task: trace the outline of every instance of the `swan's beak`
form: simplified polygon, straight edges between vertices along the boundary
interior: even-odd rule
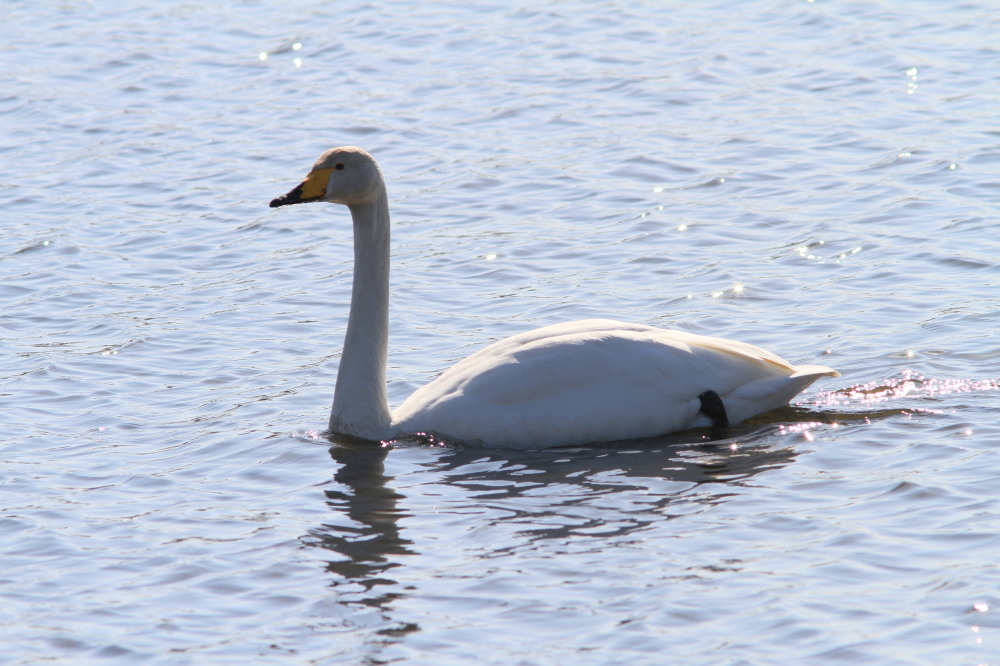
[[[305,203],[322,200],[326,193],[330,173],[332,169],[315,169],[307,176],[305,180],[286,194],[274,199],[269,203],[270,207],[277,207],[294,204]]]

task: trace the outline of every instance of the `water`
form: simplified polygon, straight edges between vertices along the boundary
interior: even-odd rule
[[[1000,503],[997,498],[1000,385],[1000,235],[1000,91],[995,74],[1000,17],[990,3],[784,1],[731,3],[370,4],[290,3],[4,3],[0,43],[3,206],[0,251],[3,371],[0,663],[122,663],[733,664],[792,663],[995,664],[1000,662]],[[387,175],[395,222],[390,397],[395,404],[450,363],[504,335],[572,318],[607,316],[747,340],[798,362],[829,363],[844,374],[817,384],[793,406],[734,429],[720,442],[697,432],[632,445],[535,452],[502,452],[404,442],[386,449],[323,438],[349,296],[351,240],[345,211],[322,205],[270,210],[267,202],[299,181],[320,151],[337,144],[359,144],[377,155]]]

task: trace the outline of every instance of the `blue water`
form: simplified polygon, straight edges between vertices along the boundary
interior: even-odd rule
[[[741,3],[355,4],[348,3],[8,2],[0,9],[0,194],[0,412],[0,663],[739,664],[790,663],[995,664],[1000,662],[1000,290],[999,15],[991,3],[754,1]],[[272,210],[266,203],[298,182],[323,149],[358,144],[377,156],[388,179],[394,223],[389,392],[394,405],[456,360],[506,335],[559,321],[600,315],[744,340],[798,362],[831,364],[843,377],[819,382],[792,406],[732,429],[722,441],[691,433],[630,445],[521,453],[408,443],[382,448],[323,437],[347,313],[352,255],[347,211],[327,204]]]

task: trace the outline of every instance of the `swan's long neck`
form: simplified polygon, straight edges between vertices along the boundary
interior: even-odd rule
[[[367,439],[383,439],[388,437],[391,415],[388,404],[386,384],[386,367],[387,359],[390,251],[390,225],[387,198],[384,189],[373,203],[350,206],[353,221],[355,259],[350,314],[337,379],[329,426],[333,432],[350,434]]]

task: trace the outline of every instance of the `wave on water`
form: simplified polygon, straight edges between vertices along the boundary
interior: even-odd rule
[[[910,418],[919,415],[935,415],[953,412],[957,405],[947,407],[931,406],[949,396],[1000,390],[1000,378],[976,379],[940,379],[930,378],[910,370],[904,370],[897,376],[839,389],[817,393],[814,397],[754,417],[741,424],[740,428],[774,426],[781,435],[797,434],[811,440],[810,431],[823,426],[837,426],[858,423],[866,424],[896,416]]]
[[[811,400],[800,404],[830,407],[839,407],[861,405],[865,406],[903,399],[915,399],[938,398],[944,396],[996,390],[1000,389],[1000,378],[976,379],[965,379],[961,378],[945,379],[930,378],[909,370],[903,370],[899,376],[820,393]],[[923,411],[940,411],[917,407]]]

